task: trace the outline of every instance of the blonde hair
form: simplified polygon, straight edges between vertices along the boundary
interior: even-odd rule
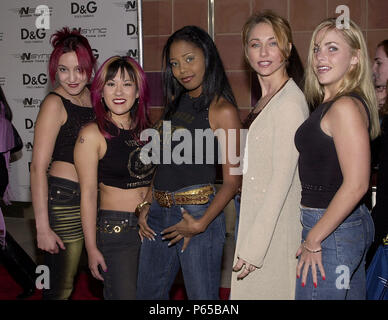
[[[270,10],[267,10],[260,13],[256,13],[250,16],[244,25],[242,33],[242,37],[245,54],[246,57],[250,32],[257,24],[261,23],[265,23],[271,26],[274,32],[280,50],[284,59],[288,59],[290,55],[291,51],[289,44],[293,42],[291,28],[287,20],[278,15]]]
[[[340,29],[336,28],[336,18],[328,18],[319,24],[314,30],[310,44],[308,55],[307,65],[305,71],[305,83],[304,92],[308,103],[314,107],[322,103],[324,96],[324,87],[320,84],[314,71],[314,63],[313,65],[315,41],[317,33],[323,29],[327,31],[336,30],[341,33],[344,39],[350,47],[354,55],[359,51],[359,59],[357,64],[349,71],[345,74],[337,94],[334,98],[346,95],[351,92],[355,92],[362,96],[368,108],[370,116],[370,135],[372,139],[376,138],[380,132],[380,126],[379,121],[377,100],[372,79],[372,74],[368,52],[364,38],[361,30],[351,19],[349,22],[349,28]]]

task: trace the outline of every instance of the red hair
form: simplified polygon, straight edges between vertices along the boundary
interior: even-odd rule
[[[135,82],[139,97],[132,107],[131,112],[131,117],[134,123],[136,138],[139,142],[141,131],[149,127],[150,125],[148,110],[148,104],[149,94],[146,76],[140,65],[133,59],[129,57],[114,56],[107,59],[98,70],[94,78],[91,88],[91,97],[94,110],[96,117],[96,122],[100,131],[108,140],[112,137],[106,130],[110,121],[112,122],[109,115],[109,110],[102,101],[102,95],[103,89],[107,81],[113,79],[115,75],[119,72],[123,75],[125,70],[127,71],[130,79]]]
[[[70,31],[69,27],[64,27],[63,29],[59,30],[51,36],[50,40],[52,45],[55,48],[51,54],[49,62],[49,76],[52,84],[54,84],[59,60],[62,54],[70,52],[75,52],[78,60],[79,65],[82,71],[86,73],[88,80],[90,80],[96,61],[89,43],[87,39],[83,36],[82,36],[78,30],[74,29]]]

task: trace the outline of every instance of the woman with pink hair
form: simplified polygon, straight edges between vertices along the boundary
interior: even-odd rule
[[[96,121],[84,127],[80,132],[74,151],[75,165],[80,180],[81,192],[81,215],[90,270],[95,278],[104,281],[104,299],[109,300],[135,299],[138,259],[140,240],[138,233],[136,212],[148,203],[145,199],[153,176],[154,164],[144,165],[140,158],[141,147],[140,132],[149,126],[147,107],[148,93],[145,75],[142,69],[132,58],[113,56],[106,61],[98,71],[92,85],[92,101],[96,116]]]
[[[77,173],[74,166],[73,151],[75,142],[79,131],[82,126],[94,118],[89,89],[85,86],[90,80],[95,63],[95,59],[87,39],[77,31],[64,28],[52,36],[51,42],[54,48],[49,61],[49,74],[52,84],[57,83],[55,89],[47,95],[41,105],[35,126],[34,143],[30,175],[31,183],[32,201],[36,223],[38,248],[45,250],[44,264],[48,266],[50,271],[50,289],[43,290],[43,299],[57,300],[68,299],[73,289],[74,278],[77,272],[83,245],[83,236],[80,215],[80,192]]]

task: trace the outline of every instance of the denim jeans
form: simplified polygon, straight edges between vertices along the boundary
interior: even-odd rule
[[[43,289],[43,300],[64,300],[69,298],[73,289],[74,279],[77,273],[84,241],[80,216],[80,187],[78,183],[67,179],[52,176],[48,176],[48,211],[50,227],[62,240],[67,250],[59,249],[58,254],[53,254],[46,252],[44,254],[44,263],[49,267],[50,273],[50,289]]]
[[[168,247],[169,240],[162,240],[161,231],[181,221],[182,217],[180,205],[174,205],[170,208],[162,207],[154,200],[151,205],[148,217],[148,225],[156,232],[155,241],[144,239],[140,251],[137,299],[169,300],[169,293],[180,267],[181,267],[187,294],[190,300],[196,300],[200,299],[211,300],[219,300],[219,288],[220,284],[222,256],[226,230],[224,213],[222,212],[210,223],[205,231],[192,237],[185,251],[182,254],[183,239],[176,244]],[[202,217],[214,197],[214,193],[207,204],[199,205],[181,205],[185,210],[196,219]],[[177,190],[180,192],[198,188],[204,185],[196,185]]]
[[[374,234],[374,226],[373,221],[369,212],[365,205],[360,205],[321,243],[322,249],[322,262],[326,277],[324,281],[317,266],[317,288],[314,289],[310,267],[305,285],[305,287],[301,287],[301,279],[297,279],[295,300],[364,300],[366,297],[366,287],[365,256],[373,240]],[[305,208],[301,208],[301,221],[303,225],[302,239],[306,239],[308,233],[322,217],[326,209]]]
[[[105,300],[134,300],[136,297],[136,287],[139,251],[141,242],[138,233],[137,218],[133,212],[126,212],[107,210],[99,210],[97,222],[97,246],[104,258],[107,266],[107,272],[100,270],[101,275],[104,279],[104,287],[103,291]]]

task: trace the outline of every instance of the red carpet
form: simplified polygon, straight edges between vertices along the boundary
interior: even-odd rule
[[[81,272],[77,278],[74,290],[71,299],[74,300],[99,300],[103,299],[102,288],[102,283],[94,278],[89,274],[85,272]],[[13,279],[2,265],[0,265],[0,300],[16,300],[17,295],[21,293],[22,289]],[[186,300],[187,296],[183,285],[174,285],[170,293],[170,300]],[[220,300],[228,300],[230,289],[228,288],[220,288]],[[41,291],[36,289],[36,293],[31,297],[25,300],[41,300]]]

